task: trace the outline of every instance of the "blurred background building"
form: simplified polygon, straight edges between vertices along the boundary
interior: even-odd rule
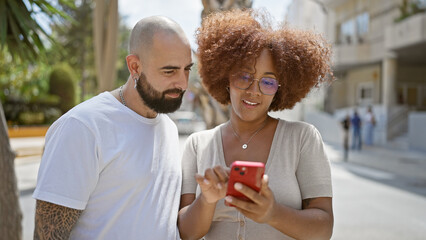
[[[371,105],[377,121],[374,137],[374,145],[401,147],[426,150],[426,130],[425,124],[426,96],[426,0],[276,0],[272,1],[248,0],[202,0],[180,3],[188,13],[180,22],[194,45],[194,32],[201,22],[203,16],[211,12],[239,8],[258,8],[267,2],[269,7],[268,11],[286,10],[274,17],[294,27],[313,30],[323,35],[332,44],[334,71],[337,80],[329,87],[324,86],[311,92],[307,98],[290,110],[269,113],[273,116],[291,120],[300,120],[312,123],[320,130],[326,141],[340,143],[342,138],[340,120],[347,114],[352,114],[356,107],[361,116],[365,115],[367,107]],[[12,57],[5,50],[0,60],[0,97],[9,127],[27,125],[48,125],[73,106],[103,91],[118,87],[126,81],[128,73],[124,59],[127,54],[128,32],[139,18],[154,14],[162,14],[155,9],[164,9],[160,3],[150,4],[134,0],[121,1],[74,1],[72,8],[65,4],[55,4],[79,24],[70,24],[69,20],[52,20],[45,24],[48,33],[57,43],[46,45],[45,60],[13,65]],[[188,117],[192,116],[190,120],[178,120],[184,122],[204,122],[206,129],[227,121],[230,110],[213,100],[202,86],[197,69],[196,46],[193,46],[194,67],[189,80],[189,86],[181,111],[196,113],[176,115]],[[166,13],[174,18],[182,17],[171,12]],[[137,9],[138,3],[145,8],[142,12]],[[127,13],[133,20],[127,22]],[[103,39],[103,35],[109,36],[111,40]],[[40,23],[46,22],[35,15]],[[70,86],[63,89],[64,81]],[[118,13],[118,3],[121,9]]]
[[[317,106],[323,99],[323,106],[324,112],[318,112],[313,115],[312,111],[306,111],[306,105],[303,113],[304,119],[317,125],[326,139],[332,141],[340,141],[341,134],[337,128],[338,121],[348,114],[352,114],[355,108],[360,112],[361,116],[365,114],[367,107],[371,105],[377,121],[374,137],[374,144],[426,150],[426,113],[421,111],[426,110],[426,1],[422,0],[320,0],[316,1],[304,0],[293,0],[288,9],[287,20],[290,24],[305,28],[313,29],[324,34],[333,45],[333,55],[334,73],[337,79],[326,92],[315,99]]]

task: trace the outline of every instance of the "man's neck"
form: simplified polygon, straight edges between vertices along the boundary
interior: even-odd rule
[[[119,88],[112,91],[111,92],[112,95],[120,102],[124,105],[138,114],[146,118],[153,118],[157,117],[158,113],[154,111],[144,104],[144,103],[140,98],[140,97],[136,91],[131,91],[134,89],[130,89],[130,84],[129,86],[128,81],[121,89]],[[120,93],[121,90],[121,95]]]

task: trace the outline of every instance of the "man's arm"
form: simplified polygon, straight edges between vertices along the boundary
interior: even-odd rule
[[[36,203],[35,224],[34,235],[34,240],[53,239],[69,239],[70,234],[73,227],[77,221],[83,211],[70,208],[39,200],[37,200]]]

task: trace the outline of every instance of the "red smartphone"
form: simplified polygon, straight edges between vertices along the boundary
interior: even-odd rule
[[[262,177],[264,176],[265,167],[264,163],[260,162],[236,161],[231,164],[231,169],[230,176],[228,182],[227,193],[225,194],[242,199],[247,201],[251,201],[241,193],[234,189],[234,184],[237,182],[241,183],[249,187],[258,192],[260,191]],[[227,206],[232,206],[231,204]]]

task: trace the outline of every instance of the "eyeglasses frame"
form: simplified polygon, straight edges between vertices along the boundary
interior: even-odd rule
[[[252,85],[254,81],[257,81],[258,83],[258,87],[260,92],[265,95],[272,96],[270,95],[275,95],[278,90],[281,86],[282,85],[278,84],[278,87],[275,93],[271,94],[267,94],[263,93],[263,91],[261,89],[260,84],[260,80],[263,78],[269,78],[273,79],[277,81],[277,83],[279,83],[277,79],[269,77],[265,77],[257,78],[252,77],[252,81],[251,82],[247,88],[242,88],[235,86],[233,86],[241,90],[245,90],[249,89]],[[254,76],[252,74],[246,73],[249,74],[250,76]],[[234,76],[236,75],[235,73]]]

